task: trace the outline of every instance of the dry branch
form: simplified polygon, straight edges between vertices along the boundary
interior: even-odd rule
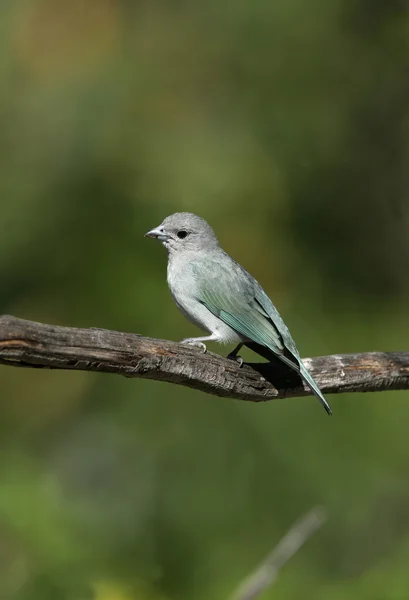
[[[0,364],[24,367],[96,371],[157,380],[180,384],[215,395],[251,401],[262,401],[279,398],[311,395],[310,391],[296,375],[280,363],[257,363],[245,364],[240,368],[238,363],[210,352],[203,354],[201,350],[174,342],[144,337],[134,334],[92,328],[84,329],[56,326],[29,321],[9,316],[0,316]],[[409,352],[374,352],[369,353],[323,356],[303,360],[324,393],[360,392],[409,389]]]
[[[260,594],[274,583],[278,576],[280,570],[290,559],[326,521],[326,515],[324,510],[320,507],[315,507],[294,523],[277,545],[251,574],[251,575],[242,582],[231,598],[231,600],[255,600]]]

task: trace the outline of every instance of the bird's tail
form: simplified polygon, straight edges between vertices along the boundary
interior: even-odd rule
[[[278,357],[286,364],[297,371],[310,388],[311,390],[318,399],[330,417],[332,414],[332,410],[312,376],[307,369],[300,358],[298,358],[293,355],[297,362],[297,364],[287,356],[281,355]]]
[[[318,399],[329,415],[332,415],[332,410],[315,381],[301,360],[300,363],[300,374],[303,380],[307,383],[311,390]]]
[[[267,347],[254,342],[246,342],[245,345],[268,360],[271,361],[277,358],[296,371],[307,384],[318,399],[329,415],[332,415],[332,410],[312,376],[303,363],[300,357],[287,349],[288,354],[280,354]]]

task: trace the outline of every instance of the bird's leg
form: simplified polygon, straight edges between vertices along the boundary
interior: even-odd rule
[[[203,342],[208,341],[219,341],[219,339],[217,335],[213,334],[209,336],[200,337],[196,338],[190,338],[184,339],[180,342],[183,344],[186,344],[201,347],[204,353],[205,353],[207,349],[205,343]]]
[[[239,343],[234,350],[227,355],[227,358],[235,361],[238,362],[240,367],[243,365],[243,361],[244,362],[242,357],[238,356],[238,352],[239,352],[243,345],[243,343]]]

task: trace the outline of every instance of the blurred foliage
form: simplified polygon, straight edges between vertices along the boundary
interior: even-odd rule
[[[191,210],[213,224],[224,247],[260,280],[286,318],[303,355],[359,351],[408,349],[409,188],[409,14],[406,0],[377,3],[362,0],[247,2],[132,2],[125,0],[3,0],[0,15],[0,312],[64,325],[106,327],[177,340],[195,332],[173,305],[165,283],[166,256],[161,246],[143,238],[143,233],[174,211]],[[395,599],[409,598],[409,446],[407,442],[408,392],[332,397],[334,416],[330,421],[313,398],[255,405],[215,398],[167,384],[80,373],[38,372],[0,368],[2,418],[0,422],[0,596],[17,600],[119,600],[224,599],[273,546],[293,520],[317,502],[326,506],[330,523],[288,564],[276,586],[262,598]]]

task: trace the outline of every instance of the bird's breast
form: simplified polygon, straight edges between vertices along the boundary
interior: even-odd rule
[[[172,296],[177,306],[185,316],[195,323],[199,324],[195,318],[195,314],[197,311],[197,304],[201,304],[197,300],[197,285],[191,267],[191,260],[187,259],[181,260],[174,256],[168,263],[167,274],[167,281]]]
[[[203,303],[199,301],[200,295],[200,283],[193,269],[194,257],[179,260],[175,257],[168,262],[167,276],[167,280],[171,294],[177,306],[187,319],[200,328],[218,336],[220,342],[236,342],[241,340],[237,333],[215,315],[209,311]]]

